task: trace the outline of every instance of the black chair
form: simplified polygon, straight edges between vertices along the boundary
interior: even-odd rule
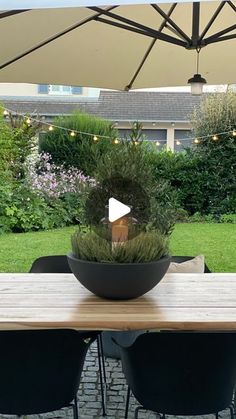
[[[97,333],[89,331],[86,335],[74,330],[64,329],[56,330],[36,330],[0,331],[0,370],[1,374],[0,387],[0,413],[8,415],[17,415],[17,416],[43,413],[50,412],[69,406],[73,408],[73,415],[74,419],[78,419],[77,395],[85,358],[89,345],[95,340]]]
[[[121,347],[121,353],[123,369],[128,385],[125,418],[128,417],[129,400],[131,390],[140,405],[135,409],[135,419],[137,419],[139,410],[144,409],[165,415],[182,415],[182,416],[215,414],[217,419],[220,411],[229,407],[232,419],[234,418],[232,400],[233,391],[236,380],[236,333],[215,333],[169,332],[141,334],[130,347]]]
[[[38,257],[33,263],[30,269],[29,273],[72,273],[71,269],[70,269],[66,255],[52,255],[48,256]],[[99,372],[101,391],[102,402],[103,416],[106,416],[106,394],[107,384],[105,367],[105,363],[103,351],[103,346],[102,337],[101,333],[97,333],[97,346],[98,358]]]
[[[172,255],[171,262],[182,263],[190,260],[194,258],[193,256],[173,256]],[[204,273],[211,273],[211,272],[205,262],[205,266]]]

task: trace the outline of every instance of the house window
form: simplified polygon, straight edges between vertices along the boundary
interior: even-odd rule
[[[192,142],[189,138],[191,137],[191,130],[187,130],[175,129],[174,138],[175,136],[175,141],[174,150],[178,152],[179,151],[183,151],[183,150],[192,146]],[[180,140],[180,144],[176,144],[176,140]],[[182,140],[184,141],[181,141]]]
[[[38,93],[41,94],[61,95],[82,95],[83,91],[82,87],[75,86],[55,85],[45,85],[41,84],[39,85],[38,86]]]
[[[72,86],[56,85],[49,85],[49,89],[48,92],[49,94],[62,95],[71,95],[72,93]]]

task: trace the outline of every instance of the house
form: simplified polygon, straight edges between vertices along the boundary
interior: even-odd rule
[[[26,113],[32,115],[38,115],[46,121],[52,122],[55,117],[59,115],[70,115],[76,110],[80,110],[105,119],[112,121],[119,131],[121,137],[124,137],[129,131],[133,122],[138,121],[143,123],[143,132],[148,140],[155,141],[160,148],[166,145],[170,150],[180,150],[184,147],[191,145],[192,141],[187,139],[191,134],[191,129],[190,116],[196,106],[198,106],[203,97],[193,96],[189,93],[183,92],[167,92],[145,91],[124,92],[94,89],[69,86],[37,85],[17,85],[13,90],[11,85],[6,86],[2,84],[0,87],[0,100],[6,108],[19,113]]]

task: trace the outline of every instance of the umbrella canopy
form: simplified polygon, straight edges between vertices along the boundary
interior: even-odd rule
[[[79,2],[72,0],[66,2],[62,0],[41,2],[26,0],[20,3],[28,9],[14,9],[0,12],[0,82],[22,82],[44,84],[74,85],[118,89],[122,90],[153,87],[185,85],[187,81],[196,71],[196,50],[200,51],[200,71],[210,84],[236,83],[236,61],[234,57],[236,42],[236,1],[179,2],[175,3],[165,2],[154,4],[142,1],[143,4],[123,4],[103,7],[99,5],[99,0],[91,2],[89,7],[63,7],[72,6]],[[43,3],[46,8],[32,9],[32,3],[36,6]],[[8,1],[8,10],[10,3],[16,7],[17,1]],[[52,8],[52,3],[62,7]]]

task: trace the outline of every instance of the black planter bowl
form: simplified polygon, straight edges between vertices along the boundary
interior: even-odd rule
[[[111,263],[93,262],[77,259],[70,252],[67,256],[69,265],[73,273],[82,285],[94,294],[100,297],[115,300],[122,300],[136,298],[142,296],[156,286],[161,280],[165,274],[170,264],[170,256],[166,256],[157,261],[144,263]]]

